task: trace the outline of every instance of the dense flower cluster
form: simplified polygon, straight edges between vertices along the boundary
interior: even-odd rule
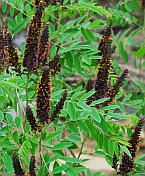
[[[112,47],[111,49],[112,39],[111,31],[112,29],[112,24],[110,24],[108,28],[106,30],[104,34],[98,47],[98,51],[99,49],[100,51],[99,55],[106,58],[110,58],[112,53]]]
[[[132,171],[134,163],[134,159],[136,155],[136,152],[138,148],[139,140],[141,131],[143,124],[143,119],[140,119],[133,132],[131,137],[129,141],[130,145],[128,148],[128,150],[129,150],[131,154],[131,159],[125,152],[124,155],[122,157],[122,164],[120,166],[120,171],[123,173],[127,173]]]
[[[145,0],[141,0],[142,8],[145,9]]]
[[[85,89],[86,87],[87,92],[88,91],[92,90],[94,86],[93,87],[94,81],[95,80],[89,79],[87,83]]]
[[[13,166],[14,170],[16,176],[24,176],[24,172],[20,164],[20,163],[17,153],[14,152],[12,158],[13,162]]]
[[[0,28],[0,68],[5,68],[9,66],[14,66],[16,69],[17,72],[18,62],[18,58],[19,60],[17,50],[12,40],[12,36],[8,31],[7,25],[5,23],[2,26],[1,30]]]
[[[112,168],[114,168],[117,172],[118,162],[119,160],[117,156],[114,154],[113,157],[113,161]]]
[[[122,86],[123,82],[125,79],[128,73],[128,71],[126,68],[118,79],[117,82],[112,86],[114,87],[110,87],[107,92],[106,97],[109,97],[109,100],[104,103],[103,102],[103,106],[107,106],[107,105],[112,103],[113,102],[115,97],[118,93],[121,86]]]
[[[37,130],[37,127],[36,120],[33,114],[32,109],[28,106],[26,109],[26,117],[28,121],[30,126],[31,126],[31,130],[33,131]]]
[[[12,157],[14,172],[15,172],[15,176],[28,176],[27,172],[25,173],[22,168],[19,160],[18,155],[16,152],[14,152]],[[35,162],[35,156],[31,156],[29,167],[29,175],[32,176],[36,176],[36,172],[35,171],[36,167]]]
[[[95,82],[95,91],[94,95],[93,95],[87,99],[87,104],[91,104],[92,101],[103,98],[106,96],[106,93],[108,89],[108,82],[109,72],[112,66],[111,61],[112,48],[111,47],[112,40],[111,37],[112,37],[111,32],[111,25],[112,27],[111,23],[107,29],[106,29],[105,33],[102,38],[98,48],[100,50],[100,54],[102,57],[101,62],[100,60],[98,71],[97,78]]]
[[[1,27],[0,32],[0,69],[2,69],[4,64],[4,51],[3,38],[3,31]]]
[[[31,156],[31,158],[29,168],[29,172],[30,176],[36,176],[36,172],[35,171],[36,167],[35,162],[35,156]]]
[[[51,116],[51,121],[54,121],[55,117],[56,119],[57,114],[59,114],[64,105],[64,103],[66,99],[67,95],[67,91],[65,89],[64,92],[61,98],[55,107],[55,108]]]
[[[49,67],[46,66],[42,69],[44,69],[42,75],[41,79],[39,83],[37,94],[37,117],[40,121],[42,123],[46,123],[44,122],[49,123],[50,121],[50,106],[51,90],[51,82],[50,71]]]
[[[46,5],[52,4],[61,3],[64,1],[62,0],[44,0],[42,1],[46,3]]]
[[[43,10],[44,8],[43,3],[39,3],[38,7],[37,5],[36,7],[36,11],[28,27],[26,43],[26,48],[24,53],[23,64],[24,67],[27,67],[28,71],[33,73],[37,70],[38,64],[38,59],[39,47],[41,32],[42,24],[43,26],[42,20]]]
[[[12,37],[10,33],[9,32],[7,38],[8,36],[8,48],[9,56],[10,60],[9,58],[10,65],[14,66],[17,70],[18,66],[18,59],[19,61],[17,50],[14,45],[12,41]]]
[[[59,73],[61,68],[60,61],[60,55],[57,54],[54,59],[49,62],[49,67],[51,71],[51,74],[54,75],[57,73]]]
[[[115,47],[112,48],[111,46],[112,42],[112,38],[111,31],[112,26],[111,23],[107,29],[106,29],[105,33],[102,38],[98,48],[100,51],[99,55],[103,56],[99,63],[97,78],[95,82],[95,92],[92,96],[88,98],[86,102],[88,105],[92,103],[92,101],[107,97],[110,99],[104,103],[97,105],[96,104],[96,108],[103,107],[101,106],[106,106],[113,102],[114,99],[123,83],[123,82],[126,77],[128,73],[128,70],[124,70],[124,71],[112,88],[108,83],[109,77],[109,73],[113,66],[112,67],[111,56],[114,51],[115,51]],[[87,86],[91,87],[94,85],[90,82],[89,81]]]
[[[108,83],[109,71],[111,67],[111,59],[109,58],[102,58],[101,62],[100,60],[100,65],[98,73],[97,78],[95,85],[96,96],[95,94],[96,99],[104,98],[106,95],[106,93],[108,89]]]
[[[39,66],[44,65],[47,61],[49,55],[50,45],[49,35],[48,26],[46,25],[42,33],[41,39],[40,42],[39,51],[38,60],[38,64]]]

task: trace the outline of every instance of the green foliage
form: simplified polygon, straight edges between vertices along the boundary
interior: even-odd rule
[[[1,125],[0,134],[0,162],[1,166],[0,171],[2,174],[13,175],[14,173],[12,162],[12,154],[15,150],[19,154],[21,166],[27,173],[30,162],[29,156],[37,155],[38,163],[36,170],[37,175],[53,175],[55,176],[65,174],[69,176],[78,176],[84,173],[87,176],[99,176],[103,174],[99,173],[93,173],[90,169],[83,166],[83,164],[86,160],[82,159],[84,145],[86,141],[90,139],[95,141],[95,149],[92,154],[105,157],[106,160],[111,166],[113,161],[113,155],[119,156],[120,161],[122,153],[126,153],[131,158],[131,154],[128,148],[129,143],[124,134],[129,133],[130,128],[115,121],[127,119],[135,126],[138,121],[138,117],[145,116],[145,85],[141,77],[145,68],[145,45],[143,40],[137,43],[135,39],[138,35],[142,35],[145,26],[143,26],[136,15],[141,12],[141,4],[136,0],[119,1],[114,5],[109,4],[105,7],[96,3],[96,1],[80,0],[75,3],[75,1],[69,1],[65,0],[62,5],[58,3],[55,5],[51,4],[46,7],[43,17],[45,23],[49,25],[49,35],[51,43],[50,52],[50,61],[54,58],[57,52],[60,56],[61,69],[60,73],[52,77],[51,111],[53,112],[55,106],[62,96],[64,86],[67,90],[68,96],[58,118],[53,122],[41,126],[41,131],[32,132],[30,127],[26,119],[25,110],[28,103],[30,104],[35,116],[36,114],[36,99],[38,83],[41,77],[42,69],[35,74],[31,74],[29,78],[26,71],[22,69],[20,75],[15,72],[11,66],[6,70],[2,71],[0,77],[0,121]],[[98,68],[99,60],[103,58],[99,54],[98,46],[101,38],[100,30],[104,30],[111,18],[114,27],[123,29],[116,33],[114,28],[113,44],[117,44],[117,52],[113,55],[113,59],[112,63],[114,70],[111,70],[109,74],[111,85],[116,81],[121,72],[119,63],[114,58],[119,56],[127,66],[133,57],[134,61],[134,66],[140,70],[139,77],[137,80],[133,80],[131,73],[115,98],[113,104],[96,109],[95,106],[105,102],[110,98],[104,98],[93,101],[89,106],[86,102],[87,98],[94,94],[95,90],[85,91],[86,82],[95,75]],[[3,17],[3,21],[7,21],[8,27],[15,38],[21,31],[25,31],[35,11],[33,0],[27,0],[23,1],[19,0],[2,0],[1,13]],[[137,166],[131,174],[133,175],[145,173],[144,166],[145,168],[144,154],[136,157],[134,161]],[[19,45],[20,62],[22,62],[25,47]],[[134,47],[136,51],[129,51],[130,46]]]

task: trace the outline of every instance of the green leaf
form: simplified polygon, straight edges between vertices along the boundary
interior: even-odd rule
[[[85,103],[81,102],[82,103],[78,103],[79,108],[80,107],[85,111],[91,112],[91,110],[90,106]]]
[[[17,26],[15,20],[14,19],[10,19],[9,17],[8,21],[8,25],[10,29],[11,27],[11,30],[15,30],[16,26]]]
[[[12,122],[12,115],[9,113],[8,112],[5,116],[6,120],[10,123]]]
[[[111,13],[106,10],[101,6],[97,6],[93,5],[90,7],[90,11],[91,10],[98,13],[98,14],[102,16],[103,15],[104,15],[109,18],[112,16]]]
[[[67,52],[65,55],[65,58],[67,66],[71,68],[73,67],[73,56],[71,52]]]
[[[67,168],[68,170],[69,165],[60,165],[62,166],[55,167],[53,171],[53,174],[57,174],[62,172],[66,170]]]
[[[69,147],[73,145],[71,142],[67,142],[61,141],[60,143],[55,145],[52,149],[53,151],[57,150],[61,150]]]
[[[74,57],[73,62],[74,60],[74,66],[76,70],[76,71],[80,73],[81,71],[81,65],[79,57],[75,56]]]
[[[89,130],[91,135],[92,135],[92,138],[93,136],[95,140],[98,141],[98,136],[96,128],[94,126],[90,120],[86,120],[86,124]]]
[[[145,47],[141,48],[140,48],[135,52],[133,52],[134,55],[140,57],[141,57],[145,56]]]
[[[12,6],[10,9],[10,16],[13,17],[14,15],[14,11],[15,13],[14,9],[15,10]]]
[[[16,143],[20,142],[19,141],[19,136],[17,131],[16,130],[13,134],[13,138]]]
[[[61,131],[57,131],[55,132],[50,134],[46,136],[45,141],[49,141],[55,138],[56,138],[61,135]]]
[[[60,159],[67,162],[72,163],[82,163],[82,160],[76,158],[63,156],[60,156],[59,159]]]
[[[72,167],[70,166],[67,170],[67,176],[79,176],[79,175],[76,170]]]
[[[120,107],[117,105],[111,105],[107,106],[100,108],[101,110],[105,110],[118,109]]]
[[[69,122],[67,123],[67,127],[71,132],[75,133],[79,133],[79,131],[75,123],[73,122]]]
[[[49,22],[49,27],[50,37],[51,39],[54,38],[56,33],[55,30],[54,26],[50,23]]]
[[[108,100],[110,99],[108,98],[101,98],[103,99],[96,100],[91,103],[91,106],[95,106],[95,105],[103,103],[107,101]]]
[[[94,35],[89,29],[81,28],[81,32],[84,37],[87,41],[91,41],[95,40],[95,36]]]
[[[79,100],[82,101],[84,101],[88,98],[95,93],[95,90],[92,90],[88,92],[83,94],[83,96],[81,96]]]
[[[128,119],[129,117],[129,116],[125,114],[115,113],[109,112],[107,115],[111,116],[110,117],[124,119]]]
[[[1,79],[0,84],[5,86],[14,88],[18,88],[16,85],[10,82],[3,80],[2,81]]]
[[[3,152],[2,155],[2,159],[4,163],[4,165],[6,169],[9,174],[13,174],[13,170],[12,161],[11,157],[5,152]]]
[[[85,123],[86,122],[81,121],[77,121],[77,124],[80,129],[81,130],[85,132],[86,133],[90,132],[89,131]]]
[[[31,7],[29,3],[26,3],[25,7],[24,8],[26,13],[31,16],[32,10],[31,12]]]
[[[121,150],[125,152],[130,158],[132,157],[130,152],[127,147],[120,145]]]
[[[17,22],[17,24],[19,24],[23,21],[23,17],[21,13],[18,13],[18,14],[15,18]]]
[[[4,120],[4,115],[2,111],[0,109],[0,121]]]
[[[145,154],[140,154],[142,155],[137,156],[134,161],[137,161],[145,157]]]
[[[95,109],[97,108],[92,108],[92,112],[91,115],[96,122],[101,123],[101,118],[97,110]]]
[[[21,123],[21,117],[16,117],[15,119],[15,123],[18,129],[20,127]]]
[[[123,46],[123,44],[121,40],[118,44],[119,51],[121,55],[124,60],[124,61],[128,62],[129,58],[127,53]]]
[[[77,142],[81,141],[81,138],[79,136],[71,135],[67,137],[67,140],[73,142]]]
[[[54,44],[50,49],[50,57],[53,59],[56,55],[57,48]]]
[[[7,3],[3,3],[2,6],[2,12],[4,15],[7,9]]]
[[[75,120],[76,118],[76,109],[73,103],[72,102],[68,102],[67,107],[68,113],[70,117],[71,120]]]

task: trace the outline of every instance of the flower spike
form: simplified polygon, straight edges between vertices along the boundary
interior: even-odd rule
[[[12,36],[11,35],[8,31],[8,28],[6,24],[5,23],[2,25],[2,29],[0,31],[0,65],[1,69],[2,67],[4,68],[10,66],[14,66],[16,69],[17,71],[18,63],[18,59],[19,59],[18,57],[17,50],[12,40]]]
[[[4,65],[4,50],[3,37],[3,31],[1,27],[0,32],[0,69],[2,69]]]
[[[36,172],[35,171],[36,167],[35,162],[35,156],[31,156],[31,158],[29,168],[29,172],[30,176],[36,176]]]
[[[33,131],[37,130],[37,127],[36,120],[33,114],[32,109],[28,106],[26,109],[26,117],[28,121],[30,126],[31,126],[31,130]]]
[[[104,105],[106,106],[107,105],[113,102],[115,97],[118,93],[121,86],[122,86],[123,82],[127,76],[128,72],[127,68],[126,70],[123,71],[123,72],[117,81],[113,86],[113,87],[108,89],[107,96],[107,97],[111,98],[107,101],[106,101]]]
[[[42,123],[49,123],[50,121],[50,106],[51,90],[51,80],[49,67],[46,66],[42,69],[44,69],[42,75],[41,79],[38,86],[37,97],[37,117],[40,121]]]
[[[50,45],[49,35],[48,26],[46,25],[42,33],[41,40],[40,39],[40,44],[39,48],[40,48],[39,50],[38,63],[39,66],[43,65],[44,66],[47,61],[49,55]]]
[[[49,62],[49,67],[51,71],[51,74],[54,75],[60,72],[61,67],[60,62],[60,55],[57,54],[54,59]]]
[[[51,121],[54,121],[55,120],[55,116],[56,118],[58,113],[59,114],[61,110],[61,108],[62,110],[67,96],[67,93],[66,89],[65,89],[62,96],[60,100],[55,107],[55,108],[51,116]]]
[[[136,152],[138,148],[139,141],[140,135],[142,129],[143,123],[143,119],[140,119],[138,123],[135,127],[131,137],[129,141],[130,145],[130,147],[128,147],[128,151],[129,150],[131,154],[131,159],[125,152],[124,155],[122,157],[122,164],[120,166],[120,172],[123,173],[127,173],[132,171],[133,170],[134,160],[135,156],[136,158]]]
[[[13,163],[14,173],[15,171],[15,176],[24,176],[24,172],[22,168],[21,167],[19,159],[17,153],[14,152],[12,157]]]
[[[28,27],[26,43],[26,48],[24,53],[23,64],[24,67],[27,67],[28,71],[32,73],[35,73],[37,69],[38,65],[38,55],[40,39],[41,34],[42,22],[42,18],[44,7],[43,8],[43,3],[39,3],[38,7],[37,5],[36,7],[36,11]]]

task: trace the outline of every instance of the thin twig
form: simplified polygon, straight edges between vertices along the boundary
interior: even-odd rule
[[[83,148],[87,138],[87,134],[82,142],[81,148],[79,154],[78,155],[78,159],[79,159],[83,151]]]

